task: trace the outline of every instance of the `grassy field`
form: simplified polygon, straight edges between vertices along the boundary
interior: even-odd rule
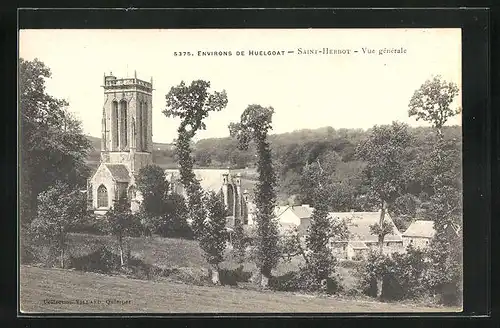
[[[423,307],[393,303],[383,303],[372,301],[359,301],[328,297],[315,297],[282,292],[256,291],[227,287],[194,286],[164,281],[145,281],[113,276],[58,269],[44,269],[35,267],[21,266],[20,283],[20,294],[21,312],[26,313],[99,313],[186,313],[199,312],[210,313],[265,312],[272,313],[295,312],[328,312],[444,312],[457,311],[457,309],[436,307]],[[64,304],[50,304],[52,301],[67,302]]]
[[[196,241],[170,238],[163,238],[156,236],[147,238],[139,237],[127,238],[131,251],[131,255],[141,260],[147,264],[170,268],[192,268],[198,270],[209,270],[201,250]],[[68,253],[75,257],[85,255],[91,253],[101,244],[109,245],[116,252],[118,252],[118,246],[116,240],[111,236],[101,236],[86,234],[78,234],[74,233],[69,235],[70,240]],[[273,274],[278,276],[288,272],[297,270],[301,262],[299,257],[298,257],[289,262],[280,261]],[[349,289],[355,282],[350,269],[343,268],[339,268],[339,273],[343,279],[343,283],[345,288]],[[221,264],[221,268],[235,269],[238,265],[229,250],[224,257],[225,261]],[[251,260],[244,263],[244,270],[252,272],[257,269],[255,265]]]

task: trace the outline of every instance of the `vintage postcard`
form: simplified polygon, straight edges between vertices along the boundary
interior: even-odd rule
[[[20,176],[19,243],[19,305],[21,314],[80,313],[341,313],[462,312],[462,296],[462,50],[460,29],[263,29],[19,30],[19,128]]]

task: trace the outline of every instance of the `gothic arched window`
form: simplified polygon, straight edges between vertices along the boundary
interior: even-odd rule
[[[100,185],[97,190],[97,207],[99,208],[104,207],[108,207],[108,193],[106,188],[104,185]]]
[[[136,135],[138,135],[138,147],[135,147],[139,150],[137,151],[142,151],[143,144],[142,141],[142,114],[143,108],[143,104],[142,100],[139,104],[139,107],[137,113],[137,118],[136,123],[137,121],[136,128]]]
[[[118,147],[119,143],[119,136],[118,107],[118,103],[117,101],[113,101],[112,106],[112,125],[113,135],[112,133],[113,143],[114,147]]]
[[[235,215],[234,210],[235,199],[234,194],[234,190],[232,185],[230,184],[229,183],[227,190],[227,194],[228,200],[227,198],[228,214],[229,216],[233,216]]]
[[[234,197],[234,215],[235,217],[240,218],[241,216],[241,200],[236,187],[233,187]]]
[[[121,120],[120,131],[122,143],[121,146],[126,148],[127,144],[128,138],[127,132],[127,102],[123,99],[120,103]]]
[[[148,146],[147,144],[148,142],[148,132],[147,134],[148,128],[148,112],[147,103],[144,103],[142,109],[142,132],[141,134],[143,138],[143,141],[142,146],[144,151],[146,151]]]

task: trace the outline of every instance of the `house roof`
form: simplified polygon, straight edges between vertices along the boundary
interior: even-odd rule
[[[130,180],[129,171],[127,167],[123,164],[105,164],[105,165],[110,172],[114,180],[118,181],[119,182],[129,182]]]
[[[300,219],[305,218],[309,218],[312,216],[313,208],[303,205],[297,206],[293,206],[287,205],[285,206],[280,206],[276,207],[275,211],[275,215],[279,218],[285,211],[290,210],[294,215]]]
[[[230,171],[227,169],[195,169],[194,172],[196,177],[200,183],[202,188],[207,191],[213,191],[218,192],[221,188],[223,184],[223,173],[230,174]],[[180,174],[178,169],[167,169],[164,174],[168,175],[172,174],[176,180],[180,178]]]
[[[431,238],[434,236],[435,232],[434,227],[434,222],[432,221],[422,220],[418,220],[414,222],[413,222],[403,234],[404,237],[416,237]]]
[[[377,242],[379,237],[370,233],[370,226],[379,222],[380,218],[380,211],[377,212],[330,212],[329,214],[333,220],[343,220],[347,221],[347,225],[350,235],[351,235],[350,240],[356,240],[366,242]],[[384,241],[402,241],[402,235],[394,224],[390,216],[387,212],[384,219],[390,223],[393,228],[393,232],[385,236]]]
[[[350,241],[348,245],[354,249],[368,249],[368,247],[364,242],[360,241]]]

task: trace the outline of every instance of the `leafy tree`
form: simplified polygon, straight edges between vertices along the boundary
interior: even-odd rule
[[[428,80],[416,91],[409,104],[409,117],[417,115],[417,120],[422,119],[428,122],[436,129],[438,137],[422,171],[429,179],[433,194],[425,205],[425,216],[434,221],[435,236],[431,242],[429,256],[430,260],[429,279],[429,285],[432,290],[441,295],[443,301],[449,302],[448,295],[451,290],[452,302],[457,302],[460,298],[462,278],[462,239],[459,232],[462,222],[462,198],[460,149],[454,144],[454,140],[446,140],[444,134],[444,126],[450,118],[460,113],[460,108],[452,109],[451,104],[459,92],[458,86],[450,82],[442,81],[440,77],[435,77],[432,81]]]
[[[55,185],[56,181],[61,181],[73,187],[84,187],[89,171],[85,164],[85,159],[91,147],[91,143],[82,133],[81,124],[67,109],[68,104],[65,100],[56,99],[45,92],[45,81],[51,77],[50,69],[39,60],[27,61],[21,58],[19,62],[19,77],[20,144],[20,162],[21,166],[20,175],[21,202],[20,211],[21,223],[29,225],[36,213],[37,207],[37,198],[40,193],[50,187]]]
[[[84,218],[86,211],[86,200],[84,195],[67,184],[62,182],[56,182],[54,186],[50,186],[38,195],[38,213],[34,220],[32,220],[30,230],[31,234],[35,240],[41,240],[48,243],[56,250],[60,253],[60,266],[64,269],[64,264],[65,252],[67,248],[67,238],[68,230]]]
[[[141,193],[143,198],[141,206],[146,214],[151,217],[157,217],[161,216],[165,213],[166,209],[165,201],[169,191],[169,184],[165,177],[165,174],[163,169],[157,165],[148,165],[141,168],[135,178],[137,187]]]
[[[412,138],[408,131],[407,125],[395,122],[388,126],[375,126],[366,140],[360,144],[357,150],[358,156],[367,162],[364,172],[368,188],[367,195],[380,210],[380,219],[378,223],[370,227],[370,232],[374,235],[378,236],[379,252],[383,254],[383,244],[385,236],[391,233],[393,229],[392,225],[384,219],[388,205],[401,195],[405,185],[404,176],[405,167],[408,161],[407,148],[411,146]],[[380,296],[382,289],[382,279],[377,280],[378,295]]]
[[[240,122],[236,123],[231,123],[229,126],[231,136],[238,139],[240,149],[246,150],[252,140],[256,145],[258,157],[257,168],[259,178],[255,188],[255,200],[257,209],[256,213],[257,231],[257,264],[260,270],[261,276],[261,286],[267,287],[269,278],[272,270],[277,264],[280,255],[278,247],[278,228],[276,220],[274,217],[274,209],[276,205],[276,175],[272,164],[270,144],[267,137],[268,132],[271,128],[272,116],[274,111],[272,107],[267,108],[259,105],[249,105],[242,114]]]
[[[388,126],[375,126],[367,139],[359,145],[357,152],[358,156],[367,162],[364,172],[368,188],[367,196],[372,200],[379,209],[381,213],[379,223],[372,228],[372,233],[378,236],[380,252],[383,250],[383,243],[384,237],[392,232],[392,226],[384,220],[388,205],[401,195],[405,185],[404,174],[406,164],[408,161],[407,148],[411,146],[412,139],[408,131],[407,125],[395,122]]]
[[[449,118],[461,113],[461,108],[452,109],[450,107],[454,99],[459,94],[459,87],[454,83],[442,80],[440,76],[436,76],[431,80],[427,80],[420,88],[416,90],[410,101],[408,113],[410,117],[416,116],[417,121],[421,119],[430,123],[437,131],[439,136],[442,136],[442,128]]]
[[[114,204],[111,210],[106,213],[106,221],[107,225],[106,230],[111,234],[116,237],[118,243],[120,256],[120,262],[122,267],[125,266],[124,251],[124,239],[131,234],[133,234],[137,226],[134,221],[134,216],[130,209],[130,204],[127,198],[125,196],[119,198]]]
[[[421,205],[421,200],[416,196],[412,194],[407,193],[402,195],[395,199],[393,203],[389,204],[388,211],[393,219],[396,226],[400,231],[404,231],[408,228],[412,221],[417,215],[419,209]]]
[[[214,241],[207,234],[206,225],[205,225],[209,212],[206,206],[207,197],[195,175],[193,169],[194,160],[192,154],[192,147],[191,142],[197,131],[206,129],[206,124],[202,121],[213,111],[219,111],[226,107],[227,103],[227,96],[225,91],[209,93],[210,83],[202,80],[192,81],[191,86],[187,86],[183,81],[177,86],[172,88],[166,96],[166,107],[162,112],[168,117],[177,117],[181,119],[180,125],[178,129],[178,137],[176,141],[176,152],[180,166],[180,179],[186,190],[189,211],[189,215],[191,219],[191,224],[195,238],[200,241],[200,245],[209,258],[213,247],[217,248],[216,245],[210,245],[204,241]],[[217,277],[213,276],[213,280],[218,280],[218,274]],[[217,224],[211,228],[218,227]],[[217,269],[212,271],[217,273]]]
[[[161,218],[161,220],[156,227],[156,231],[162,236],[167,237],[173,237],[192,238],[193,233],[187,222],[188,210],[184,197],[181,195],[174,193],[168,195],[165,201],[165,212]]]

